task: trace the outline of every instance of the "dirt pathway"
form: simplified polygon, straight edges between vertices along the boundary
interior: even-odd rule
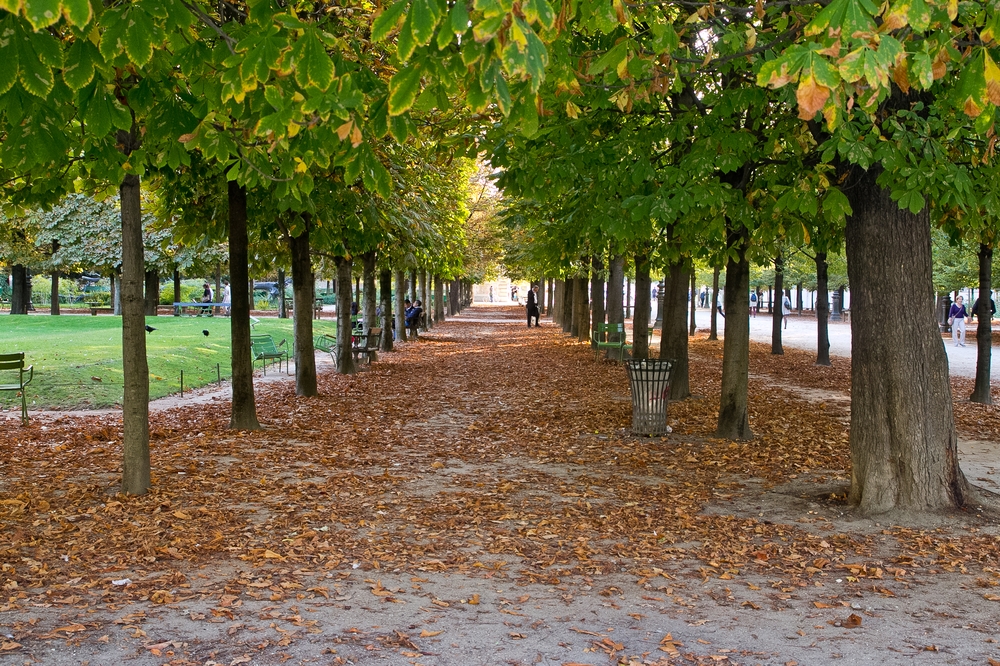
[[[663,440],[630,437],[628,389],[621,366],[602,362],[550,325],[527,330],[517,308],[474,308],[349,378],[326,373],[320,379],[321,399],[295,399],[289,381],[257,386],[262,432],[229,433],[227,401],[219,397],[152,413],[154,491],[141,499],[116,496],[121,434],[114,415],[55,418],[18,430],[0,446],[0,582],[0,663],[89,664],[661,664],[914,663],[981,663],[1000,658],[1000,559],[993,519],[950,516],[921,531],[854,518],[842,498],[847,479],[846,432],[835,404],[821,408],[782,385],[782,368],[754,368],[753,443],[713,441],[721,349],[699,342],[693,348],[693,399],[670,406],[674,434]]]

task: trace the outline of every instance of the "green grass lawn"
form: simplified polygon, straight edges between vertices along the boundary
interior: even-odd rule
[[[34,379],[28,388],[29,409],[103,408],[122,404],[122,387],[121,318],[116,316],[44,315],[18,316],[0,315],[0,352],[26,352],[26,363],[34,365]],[[147,317],[147,323],[158,330],[146,335],[151,400],[180,391],[180,375],[183,370],[185,391],[217,381],[217,363],[222,379],[231,376],[230,343],[230,319],[223,317],[160,317]],[[256,325],[253,334],[271,334],[277,342],[287,338],[285,348],[292,354],[292,319],[264,318]],[[20,399],[12,392],[2,392],[0,396],[0,408],[19,408]],[[316,333],[335,331],[334,321],[314,322]]]

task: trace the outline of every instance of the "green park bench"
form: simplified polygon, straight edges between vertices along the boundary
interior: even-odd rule
[[[22,407],[21,413],[22,423],[26,425],[28,421],[25,386],[33,380],[33,365],[25,367],[25,354],[21,352],[0,354],[0,391],[20,391]],[[27,379],[24,378],[27,373]]]
[[[594,345],[595,354],[599,359],[602,351],[607,353],[613,350],[617,350],[618,358],[615,360],[624,360],[624,352],[632,350],[632,345],[628,344],[623,324],[612,324],[598,323],[592,335],[592,341]]]
[[[330,354],[333,361],[337,364],[338,356],[337,337],[325,334],[320,335],[314,336],[313,345],[314,349]]]
[[[361,356],[366,357],[369,366],[373,360],[377,360],[377,354],[383,329],[380,327],[370,327],[367,334],[355,336],[352,345],[352,353],[356,364]]]
[[[214,308],[230,308],[232,304],[228,303],[202,302],[173,302],[174,316],[181,316],[186,308],[191,316],[213,316]]]
[[[278,345],[276,345],[271,335],[251,335],[251,346],[253,362],[262,361],[265,376],[267,361],[278,361],[280,372],[282,359],[284,359],[286,368],[286,372],[289,372],[289,356],[287,350],[281,350],[277,347],[284,344],[284,340]]]

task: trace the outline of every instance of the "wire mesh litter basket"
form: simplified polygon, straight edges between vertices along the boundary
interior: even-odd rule
[[[670,432],[667,422],[667,409],[670,391],[670,379],[673,360],[632,360],[625,363],[628,375],[632,400],[632,432],[637,435],[660,436]]]

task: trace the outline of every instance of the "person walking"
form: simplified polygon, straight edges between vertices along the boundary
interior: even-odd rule
[[[952,334],[954,343],[956,347],[965,347],[966,329],[966,320],[970,317],[965,307],[963,296],[958,295],[951,307],[948,321],[952,328]]]
[[[758,298],[756,291],[752,291],[750,295],[750,313],[752,317],[756,317],[757,314]]]
[[[540,327],[539,321],[540,311],[538,305],[537,298],[538,286],[536,285],[529,290],[527,297],[526,309],[527,315],[527,325],[530,329],[533,316],[535,320],[535,327]]]
[[[231,289],[230,282],[224,279],[223,282],[224,287],[221,302],[225,304],[221,311],[224,316],[231,316]]]
[[[782,301],[781,305],[782,309],[782,317],[784,321],[784,328],[787,329],[788,318],[791,313],[791,303],[789,298],[787,294],[782,296]]]

